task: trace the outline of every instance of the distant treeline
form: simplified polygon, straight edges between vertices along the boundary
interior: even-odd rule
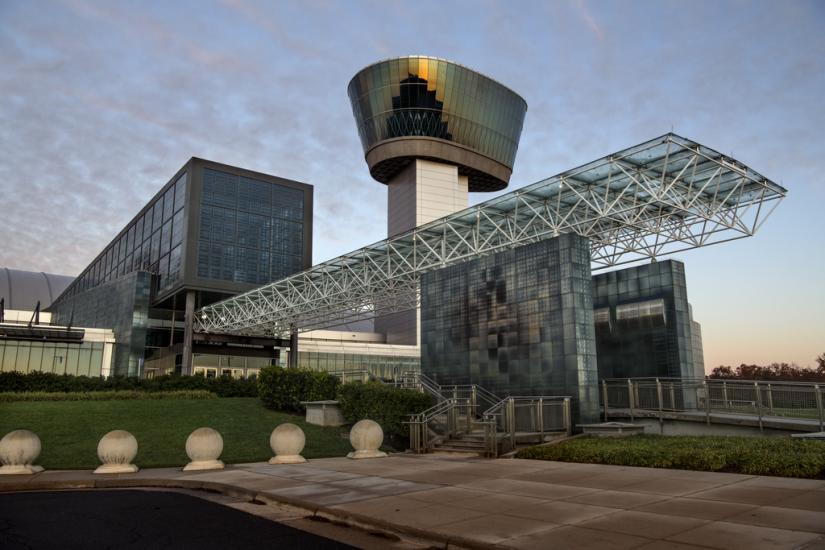
[[[816,359],[817,366],[813,368],[801,367],[792,363],[774,363],[766,366],[742,364],[735,368],[728,366],[719,366],[713,369],[708,378],[721,379],[769,380],[781,381],[814,382],[825,382],[825,352]]]

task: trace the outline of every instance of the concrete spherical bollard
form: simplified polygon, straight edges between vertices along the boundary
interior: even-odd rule
[[[42,467],[32,464],[40,454],[42,446],[39,437],[34,433],[28,430],[15,430],[5,435],[0,441],[0,474],[33,474],[43,471]]]
[[[387,454],[379,450],[384,438],[383,430],[379,424],[369,419],[365,419],[356,423],[352,428],[349,436],[351,444],[355,450],[347,455],[348,458],[357,459],[386,457]]]
[[[132,463],[138,451],[138,444],[136,438],[129,432],[122,430],[113,430],[104,435],[99,442],[97,449],[98,456],[102,464],[92,473],[97,474],[122,473],[133,473],[138,471],[138,467]]]
[[[304,448],[306,439],[303,430],[299,427],[291,423],[285,423],[276,427],[272,432],[270,438],[270,445],[275,456],[269,460],[269,464],[294,464],[307,462],[300,454]]]
[[[188,437],[186,441],[185,448],[190,461],[183,469],[184,471],[222,469],[226,466],[219,459],[223,449],[223,439],[219,432],[209,427],[202,427],[193,431]]]

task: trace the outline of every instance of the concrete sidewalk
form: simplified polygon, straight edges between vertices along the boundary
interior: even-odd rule
[[[299,465],[242,464],[221,471],[184,473],[178,469],[151,469],[132,474],[94,476],[88,471],[48,471],[32,476],[0,476],[0,491],[66,488],[144,486],[208,489],[260,502],[289,504],[307,510],[308,514],[362,526],[400,533],[427,541],[476,548],[531,548],[678,549],[701,548],[736,549],[788,548],[825,549],[825,481],[715,473],[507,459],[492,460],[441,455],[393,455],[387,458],[356,461],[342,458],[318,459]]]

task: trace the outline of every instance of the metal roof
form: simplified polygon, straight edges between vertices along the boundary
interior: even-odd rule
[[[0,298],[4,298],[5,309],[30,311],[34,310],[38,301],[40,301],[41,309],[47,308],[63,291],[73,281],[74,277],[37,272],[17,270],[6,268],[0,268]]]

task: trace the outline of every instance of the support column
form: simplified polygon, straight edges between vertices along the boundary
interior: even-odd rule
[[[192,355],[193,333],[193,327],[195,303],[195,291],[186,291],[185,313],[184,340],[182,363],[182,375],[192,375]]]
[[[290,344],[288,362],[288,368],[298,368],[298,334],[297,330],[293,324],[290,331]]]

